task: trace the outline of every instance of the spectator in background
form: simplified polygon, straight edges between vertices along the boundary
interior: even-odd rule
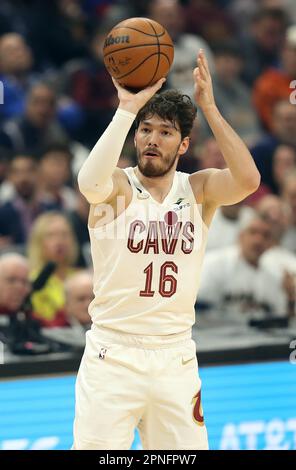
[[[59,212],[51,212],[40,216],[36,220],[32,228],[28,248],[29,259],[32,279],[36,278],[44,267],[50,262],[56,265],[54,273],[49,278],[47,282],[43,288],[32,295],[32,306],[37,319],[41,322],[43,326],[63,326],[67,324],[65,309],[64,282],[74,271],[73,267],[76,263],[78,251],[77,243],[71,226],[67,218]]]
[[[276,281],[270,273],[260,266],[260,259],[263,254],[272,244],[272,227],[262,216],[255,214],[249,220],[245,220],[240,231],[238,245],[211,251],[206,254],[204,262],[198,298],[198,305],[214,309],[225,315],[230,314],[239,320],[239,315],[243,313],[248,320],[257,315],[261,317],[280,316],[286,316],[289,312],[289,297],[290,291],[286,292],[280,282]],[[277,269],[276,263],[273,269]]]
[[[186,172],[184,173],[192,174],[199,169],[199,154],[200,149],[198,144],[205,141],[206,137],[201,126],[201,119],[195,119],[192,130],[191,135],[191,145],[188,152],[179,159],[177,167],[177,171]]]
[[[66,280],[64,285],[65,299],[65,312],[67,321],[67,325],[61,327],[49,328],[43,329],[43,334],[49,338],[58,342],[72,346],[76,348],[85,348],[85,333],[91,326],[91,319],[88,313],[88,307],[94,297],[93,290],[93,283],[92,274],[86,270],[81,270],[71,276]]]
[[[31,284],[29,278],[29,268],[27,259],[19,254],[13,253],[6,253],[0,257],[0,340],[4,342],[8,341],[9,329],[11,322],[11,318],[17,315],[22,309],[25,300],[31,290]]]
[[[200,149],[197,153],[198,163],[199,169],[216,168],[221,169],[225,168],[226,164],[220,149],[216,141],[213,137],[210,137],[206,140],[205,140]]]
[[[230,246],[236,243],[243,222],[246,218],[250,218],[250,214],[254,213],[251,208],[241,203],[232,205],[219,207],[216,211],[212,220],[208,234],[207,246],[206,249],[209,250]]]
[[[216,0],[188,0],[188,5],[186,18],[187,20],[186,25],[190,33],[194,34],[198,34],[205,39],[210,46],[221,41],[230,39],[236,34],[236,24],[231,16],[226,9],[221,7]]]
[[[294,146],[283,144],[278,146],[275,150],[272,157],[272,173],[274,185],[270,189],[274,191],[277,194],[281,194],[285,178],[289,173],[296,169],[296,149]]]
[[[261,135],[261,132],[257,116],[251,101],[251,92],[241,80],[240,75],[243,65],[242,55],[239,45],[234,41],[222,42],[213,47],[215,67],[215,72],[213,76],[213,84],[215,91],[215,97],[218,108],[222,110],[224,115],[227,120],[245,142],[249,146],[255,143]]]
[[[272,115],[271,140],[276,143],[282,143],[291,145],[296,146],[296,106],[292,104],[287,100],[283,100],[276,103],[273,109]]]
[[[74,274],[65,281],[66,312],[69,324],[74,327],[74,326],[78,325],[83,327],[84,331],[90,328],[91,323],[91,319],[88,313],[88,307],[94,297],[93,290],[93,276],[88,270],[81,270]]]
[[[196,171],[209,168],[218,168],[220,169],[225,168],[225,161],[215,139],[212,137],[205,138],[200,140],[203,144],[198,145],[202,132],[199,126],[199,120],[196,120],[194,125],[195,129],[192,130],[192,140],[196,139],[196,142],[193,141],[191,147],[191,151],[189,154],[187,153],[180,158],[178,163],[177,170],[191,174]]]
[[[241,49],[244,59],[244,68],[242,77],[250,87],[259,75],[268,68],[277,65],[279,61],[279,53],[283,44],[288,21],[285,11],[280,8],[262,8],[257,11],[252,19],[248,32],[241,40]]]
[[[293,278],[296,274],[296,255],[282,246],[281,247],[281,242],[290,222],[290,209],[285,201],[274,195],[267,195],[261,199],[257,206],[258,211],[270,224],[272,228],[272,243],[268,250],[266,250],[260,259],[260,265],[274,277],[278,282],[289,283],[295,283]],[[278,269],[274,269],[276,265]]]
[[[1,200],[2,186],[5,181],[7,177],[8,170],[11,157],[11,153],[7,149],[3,148],[0,147],[0,202],[1,204]]]
[[[272,112],[275,104],[281,100],[289,100],[292,90],[290,86],[291,82],[295,80],[296,74],[296,24],[287,29],[285,41],[281,53],[281,68],[272,68],[265,71],[258,77],[254,85],[253,94],[254,104],[257,110],[257,112],[264,126],[268,131],[272,131]]]
[[[87,0],[83,2],[83,11],[85,11],[91,18],[95,17],[96,21],[99,22],[113,6],[114,4],[114,0]]]
[[[40,160],[38,171],[38,184],[39,192],[43,200],[50,204],[53,204],[58,209],[62,211],[67,210],[71,211],[76,209],[78,196],[74,189],[66,185],[72,180],[71,168],[71,164],[73,156],[70,149],[66,144],[52,143],[42,153]]]
[[[33,61],[32,53],[30,48],[21,35],[14,33],[7,33],[0,37],[0,78],[4,87],[4,100],[0,107],[0,120],[3,121],[23,113],[24,110],[26,94],[31,83],[32,83],[33,77],[31,72]]]
[[[272,171],[272,157],[279,144],[286,144],[296,146],[296,106],[292,104],[289,101],[285,100],[276,103],[273,110],[272,133],[265,136],[257,142],[255,146],[251,148],[251,153],[261,175],[261,181],[275,191],[277,190],[273,180]]]
[[[246,199],[246,203],[252,206],[256,205],[261,198],[270,193],[281,194],[284,181],[287,174],[296,168],[296,150],[294,146],[283,144],[279,144],[270,156],[269,164],[270,168],[266,164],[265,171],[271,174],[267,179],[266,174],[258,190]]]
[[[276,103],[273,109],[272,116],[271,137],[271,141],[278,143],[282,143],[291,145],[296,146],[296,106],[292,104],[287,100],[283,100]]]
[[[76,187],[77,191],[76,192],[77,199],[76,204],[76,208],[67,212],[68,218],[71,224],[77,240],[79,253],[78,252],[77,266],[81,267],[85,267],[91,265],[90,248],[90,242],[89,237],[88,226],[89,204],[82,194],[78,191],[78,187]]]
[[[52,0],[44,2],[40,1],[35,2],[34,7],[30,9],[28,24],[28,39],[32,45],[38,69],[42,71],[51,68],[60,68],[65,62],[74,58],[85,57],[87,54],[87,41],[88,21],[83,11],[81,2],[78,0]]]
[[[85,114],[84,124],[77,131],[76,135],[78,139],[90,148],[96,143],[97,135],[104,131],[112,117],[114,109],[117,105],[117,97],[114,92],[114,87],[103,61],[103,45],[107,34],[110,28],[109,27],[101,27],[95,30],[90,41],[89,54],[89,58],[82,61],[72,61],[67,63],[63,69],[61,76],[63,83],[63,91],[73,99],[82,107]]]
[[[31,88],[27,96],[24,114],[9,121],[5,122],[0,133],[0,146],[19,153],[25,152],[35,154],[39,152],[44,147],[53,141],[66,141],[66,136],[56,119],[56,94],[46,83],[36,83]]]
[[[250,24],[253,19],[255,13],[257,13],[259,9],[262,9],[262,0],[246,0],[231,0],[228,3],[227,8],[233,19],[235,19],[240,35],[249,35]]]
[[[0,225],[0,248],[7,248],[11,245],[18,245],[18,249],[23,251],[34,220],[43,212],[58,208],[52,201],[45,201],[37,191],[37,164],[35,159],[32,155],[21,154],[15,156],[10,162],[7,181],[1,186]]]
[[[5,321],[3,320],[3,316],[13,314],[19,311],[31,289],[31,284],[29,278],[29,269],[28,260],[22,255],[15,253],[7,253],[0,256],[0,324],[4,325]]]
[[[288,228],[283,237],[281,244],[286,248],[296,254],[296,170],[292,171],[287,174],[283,184],[282,192],[282,196],[286,203],[288,204],[291,211],[291,219],[290,224]]]
[[[250,22],[258,11],[269,9],[279,9],[285,12],[287,18],[292,22],[296,22],[296,18],[295,1],[293,0],[230,0],[230,5],[226,6],[231,12],[233,16],[237,21],[239,23],[240,31],[243,30],[245,34],[248,34],[250,26]]]
[[[196,60],[197,54],[200,48],[204,49],[210,68],[213,69],[213,60],[211,51],[208,45],[203,38],[197,35],[195,30],[194,34],[188,34],[185,23],[186,18],[184,9],[177,0],[153,0],[147,3],[147,9],[146,16],[158,22],[165,27],[171,36],[174,43],[174,61],[168,77],[168,85],[181,91],[189,96],[193,96],[192,77],[192,71],[196,64]]]

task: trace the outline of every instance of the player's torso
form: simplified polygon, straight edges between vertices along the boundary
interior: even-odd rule
[[[126,210],[121,212],[117,218],[107,225],[89,229],[94,270],[94,284],[95,298],[89,310],[95,325],[106,327],[135,334],[156,335],[165,335],[183,332],[191,327],[194,322],[194,307],[207,234],[207,229],[202,219],[201,205],[196,204],[187,175],[176,171],[171,189],[162,204],[154,200],[137,179],[133,169],[125,169],[132,188],[132,200]]]

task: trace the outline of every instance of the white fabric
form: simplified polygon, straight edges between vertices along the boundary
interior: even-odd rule
[[[168,78],[171,86],[190,96],[193,97],[193,91],[192,72],[196,64],[197,53],[201,47],[204,51],[208,61],[210,70],[214,72],[214,62],[213,55],[206,41],[199,36],[191,34],[183,34],[174,42],[174,60]]]
[[[276,279],[279,283],[283,281],[284,275],[286,271],[296,276],[296,258],[295,254],[280,246],[275,246],[264,253],[260,259],[260,265]]]
[[[231,311],[239,313],[257,313],[264,310],[264,305],[270,308],[271,313],[276,316],[285,316],[287,308],[287,302],[286,297],[280,283],[276,281],[272,275],[261,266],[256,268],[245,261],[241,255],[240,250],[238,246],[230,247],[211,251],[206,254],[201,276],[201,282],[198,297],[198,302],[204,302],[210,304],[218,310]]]
[[[176,171],[171,189],[162,204],[154,200],[137,179],[133,167],[124,170],[128,176],[133,192],[132,201],[126,210],[114,221],[103,227],[89,228],[92,255],[94,266],[94,288],[95,298],[90,305],[89,312],[95,325],[135,334],[154,335],[168,335],[178,333],[191,328],[195,321],[195,312],[194,307],[207,235],[207,228],[202,219],[202,206],[197,204],[187,174]],[[163,246],[167,243],[169,247],[175,240],[169,238],[169,229],[176,233],[179,223],[181,225],[174,252],[169,254]],[[167,212],[173,212],[178,221],[170,227],[165,221]],[[131,250],[129,246],[129,233],[136,224]],[[151,273],[151,295],[147,294],[146,284]],[[155,240],[155,247],[148,248],[147,240]],[[142,243],[142,248],[137,252],[133,252],[133,247],[141,247]],[[166,232],[162,236],[161,227]],[[175,293],[173,287],[176,282]]]
[[[296,251],[296,227],[295,225],[291,225],[286,231],[281,241],[281,245],[285,248],[295,253]]]
[[[71,141],[71,153],[73,154],[73,158],[71,166],[72,172],[76,178],[78,174],[80,169],[87,158],[89,154],[89,151],[86,146],[82,145],[80,142],[76,141]]]
[[[207,251],[232,245],[237,242],[240,229],[242,223],[244,219],[250,216],[250,214],[254,214],[254,211],[250,207],[246,207],[242,206],[240,210],[238,218],[236,220],[232,220],[224,216],[221,207],[217,208],[209,229],[207,245]]]
[[[125,140],[136,115],[118,108],[111,122],[96,144],[83,164],[78,174],[78,183],[81,193],[85,196],[89,203],[98,203],[104,201],[111,193],[113,189],[112,175],[117,165]]]
[[[201,381],[199,377],[195,342],[186,335],[156,337],[129,335],[93,328],[86,335],[86,347],[79,370],[76,383],[76,404],[74,428],[74,450],[130,450],[133,441],[135,428],[138,426],[143,448],[149,450],[183,450],[190,449],[195,450],[208,449],[207,431],[205,426],[201,404]]]
[[[2,184],[0,186],[0,204],[4,204],[9,201],[14,200],[12,199],[16,196],[16,192],[15,188],[11,182],[7,180],[4,180]]]

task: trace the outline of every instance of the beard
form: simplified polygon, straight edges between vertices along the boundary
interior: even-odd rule
[[[178,151],[172,157],[171,155],[164,157],[156,157],[156,159],[148,159],[144,160],[138,148],[137,149],[137,161],[138,167],[140,171],[144,176],[149,177],[162,177],[169,173],[174,166],[176,161],[178,158]],[[158,162],[155,165],[155,161]]]

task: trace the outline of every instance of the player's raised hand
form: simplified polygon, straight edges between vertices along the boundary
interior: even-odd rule
[[[137,93],[133,93],[128,90],[120,85],[113,77],[112,80],[118,92],[119,104],[119,108],[128,111],[132,113],[137,114],[138,112],[146,103],[162,86],[166,79],[164,78],[159,79],[155,84],[147,87]]]
[[[204,111],[210,107],[215,106],[215,101],[213,91],[212,81],[207,60],[205,55],[202,49],[198,52],[197,61],[197,67],[193,70],[194,84],[194,97],[196,102],[200,108]]]

